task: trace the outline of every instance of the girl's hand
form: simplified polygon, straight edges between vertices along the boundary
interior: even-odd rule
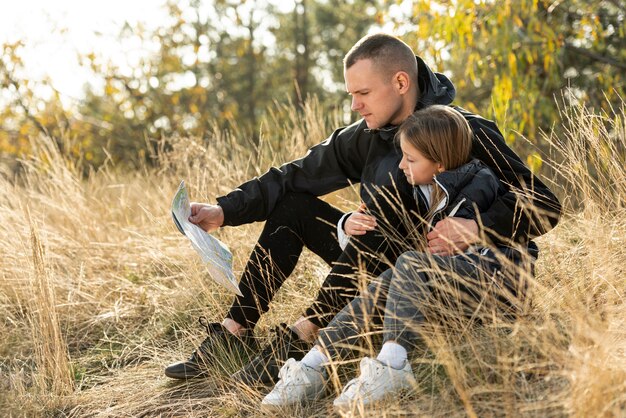
[[[375,229],[377,225],[376,220],[373,216],[362,213],[366,208],[364,204],[361,204],[357,211],[353,212],[347,219],[344,225],[344,230],[346,234],[355,236],[362,235],[366,234],[366,233]]]

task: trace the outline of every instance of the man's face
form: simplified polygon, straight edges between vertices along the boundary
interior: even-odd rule
[[[380,128],[390,123],[396,125],[400,124],[405,117],[403,110],[403,96],[399,93],[392,77],[387,78],[382,71],[377,70],[370,59],[363,59],[358,61],[349,68],[344,71],[344,75],[347,93],[352,96],[352,102],[351,109],[359,113],[370,129]]]

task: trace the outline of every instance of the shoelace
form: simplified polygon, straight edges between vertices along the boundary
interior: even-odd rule
[[[299,377],[305,384],[310,384],[310,380],[302,367],[299,367],[298,362],[294,359],[290,357],[279,372],[279,378],[283,385],[287,385],[287,379],[291,383]]]
[[[351,390],[358,392],[361,387],[366,388],[370,386],[373,382],[371,381],[374,376],[378,377],[378,372],[381,366],[377,362],[367,357],[366,357],[361,360],[360,369],[360,373],[359,377],[353,379],[347,384],[342,391],[342,394],[347,393]],[[369,376],[369,378],[367,381],[364,377]]]

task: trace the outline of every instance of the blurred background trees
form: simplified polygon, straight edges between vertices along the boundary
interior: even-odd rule
[[[384,30],[401,36],[435,69],[449,75],[457,87],[456,104],[496,120],[508,140],[527,160],[532,169],[540,170],[541,131],[548,131],[559,122],[557,100],[577,101],[607,112],[622,105],[626,84],[626,0],[571,0],[566,2],[533,0],[497,1],[458,0],[454,2],[424,0],[404,1],[376,0],[295,0],[289,9],[264,0],[189,0],[166,3],[169,19],[156,29],[127,24],[118,35],[120,44],[131,43],[146,53],[134,61],[133,69],[123,67],[94,51],[81,55],[82,65],[91,69],[95,83],[85,86],[83,97],[72,105],[65,105],[48,80],[31,80],[23,75],[22,43],[5,44],[0,62],[0,154],[8,160],[29,152],[31,139],[42,133],[56,139],[62,148],[96,167],[109,160],[131,167],[150,160],[156,140],[174,135],[192,135],[208,138],[214,129],[234,128],[244,146],[256,146],[267,114],[279,104],[298,107],[313,96],[329,109],[340,109],[347,124],[352,118],[343,85],[341,59],[354,42],[369,31]],[[272,136],[271,126],[265,126],[263,139],[280,143],[280,138]],[[280,123],[275,114],[271,123]],[[521,134],[530,141],[518,140]]]

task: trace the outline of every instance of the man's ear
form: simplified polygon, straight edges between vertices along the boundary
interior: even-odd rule
[[[398,71],[400,72],[395,73],[393,80],[394,86],[399,90],[397,91],[401,94],[408,92],[410,84],[410,79],[407,73],[403,71]]]

